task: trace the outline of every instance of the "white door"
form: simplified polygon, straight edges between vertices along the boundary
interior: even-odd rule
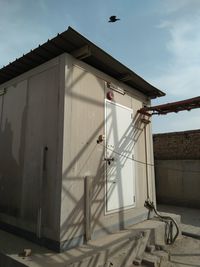
[[[133,207],[135,203],[135,175],[133,157],[133,130],[132,115],[133,111],[128,108],[112,102],[106,100],[106,149],[105,153],[106,167],[106,212],[117,210],[124,208]]]

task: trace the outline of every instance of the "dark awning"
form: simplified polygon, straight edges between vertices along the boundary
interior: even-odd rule
[[[68,30],[58,35],[54,38],[39,46],[35,49],[24,55],[1,69],[0,70],[0,85],[7,81],[24,73],[66,52],[85,62],[90,65],[119,80],[143,93],[151,98],[159,97],[166,95],[164,93],[147,82],[135,73],[98,47],[73,29],[69,26]]]

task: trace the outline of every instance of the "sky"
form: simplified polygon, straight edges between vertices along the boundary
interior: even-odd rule
[[[195,97],[200,95],[200,0],[0,0],[0,68],[33,49],[39,45],[54,37],[56,34],[64,31],[70,26],[149,82],[153,85],[166,93],[166,96],[152,101],[152,105],[156,105],[185,99]],[[175,114],[170,114],[163,116],[154,116],[152,124],[153,132],[158,133],[200,129],[200,109],[182,112]],[[121,19],[115,23],[108,23],[108,18],[112,15],[116,15]]]

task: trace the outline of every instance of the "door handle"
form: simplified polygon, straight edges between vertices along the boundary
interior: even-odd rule
[[[112,180],[108,180],[109,183],[116,184],[119,179],[115,178],[117,179]]]
[[[108,162],[109,165],[112,164],[110,163],[114,161],[114,157],[110,158],[104,158],[105,161]]]

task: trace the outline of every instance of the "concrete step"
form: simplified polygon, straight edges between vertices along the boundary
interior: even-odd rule
[[[183,235],[195,238],[196,239],[200,239],[200,227],[198,227],[190,225],[185,224],[181,224],[181,230]]]
[[[143,259],[143,256],[147,246],[150,236],[150,234],[151,230],[149,230],[144,233],[144,237],[141,242],[136,251],[136,254],[133,261],[133,264],[138,265],[140,265]]]
[[[141,231],[145,229],[145,230],[149,230],[151,231],[150,236],[149,245],[153,245],[157,247],[160,247],[165,246],[165,223],[161,221],[156,218],[152,218],[154,219],[147,220],[138,224],[134,225],[130,227],[132,230],[136,229]]]
[[[93,241],[87,242],[89,243],[62,253],[56,253],[41,247],[31,242],[24,239],[3,231],[0,231],[0,266],[7,267],[23,267],[27,266],[36,267],[48,267],[51,262],[51,266],[58,267],[67,267],[65,266],[74,267],[78,266],[81,267],[85,267],[102,265],[112,260],[121,260],[123,263],[123,267],[130,263],[133,259],[135,250],[142,240],[143,240],[145,231],[135,230],[125,230]],[[23,256],[21,252],[25,249],[31,250],[31,255]]]
[[[150,267],[159,267],[161,260],[160,262],[160,258],[154,255],[148,253],[144,253],[142,261],[142,264],[145,264]]]
[[[129,267],[132,263],[136,257],[140,258],[144,252],[148,241],[149,236],[150,234],[149,230],[145,231],[139,232],[139,236],[137,230],[137,235],[133,235],[134,231],[132,231],[132,235],[129,234],[129,238],[125,237],[125,238],[122,242],[118,240],[116,244],[112,245],[110,243],[108,248],[105,243],[105,242],[97,254],[97,251],[95,250],[93,255],[91,255],[87,258],[86,258],[81,262],[73,263],[68,267],[74,267],[78,266],[80,267],[97,266],[101,266],[124,267]],[[89,243],[96,243],[101,244],[100,247],[102,244],[100,240],[97,241],[91,242]],[[96,261],[96,264],[98,261],[98,265],[94,265]]]
[[[27,266],[32,267],[47,267],[51,266],[58,267],[87,267],[106,266],[121,267],[126,267],[131,266],[134,260],[139,264],[142,263],[144,253],[147,248],[152,252],[155,248],[164,246],[165,223],[161,222],[157,220],[151,219],[130,227],[125,230],[121,231],[96,240],[93,240],[84,245],[69,250],[62,253],[56,253],[41,247],[31,242],[0,230],[0,266],[7,267],[23,267]],[[23,257],[21,252],[25,249],[32,252],[30,255]]]

